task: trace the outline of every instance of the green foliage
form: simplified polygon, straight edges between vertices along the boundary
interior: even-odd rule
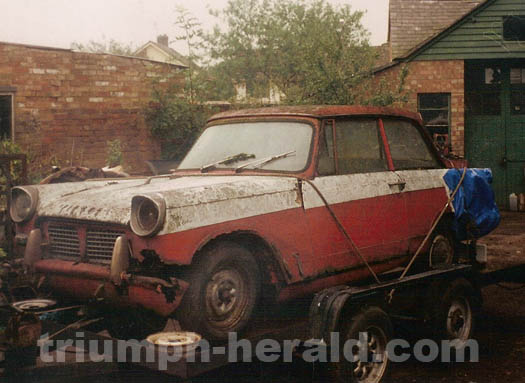
[[[115,139],[107,142],[107,156],[106,165],[111,168],[122,164],[122,145],[120,139]]]
[[[182,32],[180,35],[176,36],[176,40],[185,42],[189,56],[187,56],[189,65],[186,74],[186,90],[189,104],[193,104],[197,96],[197,92],[195,78],[197,71],[196,61],[200,60],[200,56],[196,52],[203,48],[203,32],[200,24],[196,18],[182,6],[177,6],[176,9],[177,16],[175,24]]]
[[[372,93],[372,95],[361,100],[361,104],[368,104],[376,106],[389,106],[398,103],[406,103],[408,100],[408,96],[404,88],[405,82],[408,75],[408,66],[405,65],[401,68],[399,76],[395,81],[398,82],[389,81],[383,78],[375,86],[371,86],[368,82],[368,88],[366,93]]]
[[[196,63],[202,61],[202,57],[198,54],[203,50],[203,33],[199,21],[180,5],[176,10],[177,16],[175,24],[181,32],[175,39],[186,43],[188,54],[189,67],[186,71],[186,80],[184,89],[173,89],[163,90],[159,87],[155,87],[152,95],[152,99],[145,111],[146,120],[150,126],[152,135],[160,141],[163,159],[181,160],[189,149],[205,124],[208,117],[214,113],[214,108],[202,101],[213,98],[210,83],[210,73],[205,69],[198,67]]]
[[[3,186],[7,186],[9,182],[13,185],[20,184],[23,180],[23,165],[21,160],[15,160],[13,161],[0,163],[0,184]],[[23,152],[19,145],[13,142],[9,139],[0,140],[0,154],[6,155],[17,154],[23,154]]]
[[[247,88],[254,94],[264,94],[272,84],[285,94],[287,103],[298,104],[353,104],[359,95],[358,85],[369,76],[376,56],[374,49],[368,45],[368,33],[361,24],[362,12],[352,11],[349,5],[333,6],[325,0],[230,0],[226,8],[221,12],[215,13],[226,21],[228,28],[223,31],[217,28],[208,38],[212,58],[219,62],[223,78],[230,78],[233,83],[246,83]]]
[[[105,53],[128,56],[132,56],[136,49],[136,47],[131,43],[127,43],[119,42],[113,39],[106,41],[104,37],[103,41],[99,42],[92,40],[85,44],[77,42],[74,42],[70,44],[71,49],[83,52],[92,53]]]
[[[164,92],[157,89],[153,92],[152,101],[145,111],[146,119],[151,129],[152,135],[161,141],[162,155],[164,159],[180,160],[191,146],[193,142],[200,132],[208,117],[213,113],[212,108],[205,105],[193,104],[188,99],[172,90]]]

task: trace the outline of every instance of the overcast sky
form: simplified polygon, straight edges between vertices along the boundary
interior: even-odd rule
[[[85,43],[91,40],[102,41],[111,39],[139,46],[150,40],[155,40],[157,35],[165,33],[172,38],[178,33],[174,25],[176,5],[182,5],[201,21],[206,29],[217,22],[208,12],[208,8],[223,9],[228,0],[0,0],[3,18],[0,27],[0,41],[68,48],[73,41]],[[388,0],[327,0],[335,4],[349,3],[353,9],[366,11],[363,21],[365,26],[371,33],[371,41],[374,46],[386,42],[388,17]],[[184,54],[181,46],[173,46]]]

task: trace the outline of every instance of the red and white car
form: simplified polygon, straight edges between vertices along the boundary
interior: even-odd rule
[[[11,217],[17,224],[16,244],[28,269],[39,277],[43,284],[57,293],[82,299],[105,298],[105,302],[147,308],[164,317],[175,316],[184,329],[196,331],[208,338],[224,339],[229,331],[240,331],[246,325],[263,296],[281,302],[312,294],[329,286],[361,280],[371,275],[344,232],[350,237],[373,270],[382,273],[404,264],[418,247],[448,199],[448,192],[442,177],[446,170],[423,128],[419,115],[395,109],[351,106],[302,106],[268,108],[227,112],[212,116],[205,130],[174,173],[164,176],[16,187],[12,191]],[[450,262],[454,256],[453,238],[443,225],[431,242],[433,262]]]

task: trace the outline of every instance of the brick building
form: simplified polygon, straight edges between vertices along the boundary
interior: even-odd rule
[[[406,67],[407,73],[405,85],[409,101],[402,106],[421,113],[427,128],[436,141],[446,144],[454,154],[465,157],[473,167],[490,167],[493,171],[496,197],[499,204],[505,206],[510,193],[525,193],[525,1],[519,0],[390,0],[387,62],[376,70],[376,79],[382,79],[394,85],[398,84],[401,71]]]
[[[29,152],[35,160],[45,164],[52,163],[80,165],[91,167],[104,167],[107,156],[107,141],[118,139],[122,142],[123,161],[126,169],[133,173],[145,169],[144,160],[159,158],[159,145],[151,136],[144,120],[143,111],[149,101],[154,86],[183,86],[185,66],[158,62],[146,59],[105,54],[81,53],[72,50],[6,43],[0,43],[0,134],[5,138],[10,138]]]

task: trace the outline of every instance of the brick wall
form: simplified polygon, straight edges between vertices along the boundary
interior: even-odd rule
[[[11,87],[16,89],[14,101],[15,123],[15,141],[31,153],[35,160],[44,163],[72,164],[93,167],[104,167],[107,156],[107,141],[117,139],[122,141],[124,168],[134,174],[145,169],[144,160],[159,158],[159,145],[151,136],[144,120],[143,111],[150,99],[153,86],[165,87],[170,85],[183,86],[183,70],[177,66],[140,59],[101,54],[80,53],[68,50],[43,48],[14,44],[0,43],[0,88]]]
[[[449,60],[447,61],[415,61],[408,63],[408,74],[405,83],[405,89],[408,96],[408,101],[398,106],[417,112],[418,110],[417,99],[419,93],[451,93],[451,141],[453,153],[460,156],[464,156],[464,64],[463,60]],[[398,65],[380,72],[376,76],[376,81],[383,79],[392,86],[398,86],[399,82],[399,76],[402,66]]]

